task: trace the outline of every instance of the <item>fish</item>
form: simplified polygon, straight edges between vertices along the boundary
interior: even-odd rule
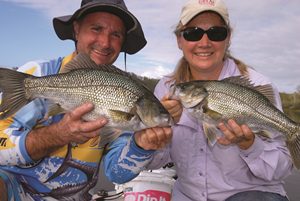
[[[216,143],[217,137],[223,135],[217,126],[221,122],[225,123],[230,119],[234,119],[239,125],[246,124],[255,134],[265,138],[272,138],[272,132],[277,131],[283,135],[295,166],[298,170],[300,167],[300,124],[292,120],[288,116],[275,106],[275,98],[272,86],[271,84],[261,85],[256,86],[245,76],[235,76],[219,80],[198,80],[175,84],[171,88],[172,97],[179,100],[190,115],[201,121],[203,125],[203,129],[208,141],[212,146]]]
[[[151,91],[147,88],[143,82],[135,77],[130,73],[123,71],[115,66],[111,65],[98,65],[91,60],[89,56],[83,53],[79,53],[76,57],[66,64],[62,73],[38,77],[6,68],[0,68],[0,91],[2,91],[2,101],[0,107],[0,119],[4,119],[16,113],[18,110],[31,101],[38,98],[42,99],[46,99],[52,104],[49,104],[49,114],[53,115],[70,111],[86,102],[92,102],[94,105],[94,109],[83,117],[84,120],[89,121],[102,117],[108,118],[108,122],[103,129],[100,136],[103,143],[107,143],[118,137],[111,134],[120,135],[120,131],[137,131],[152,127],[165,127],[173,125],[173,119],[169,113]]]

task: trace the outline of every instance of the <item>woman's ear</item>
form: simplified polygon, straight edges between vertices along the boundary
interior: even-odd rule
[[[231,31],[228,31],[227,42],[226,47],[227,45],[227,49],[228,49],[231,43]]]
[[[182,50],[182,37],[177,35],[176,37],[177,39],[177,44],[179,49]]]
[[[229,34],[226,41],[226,50],[228,50],[230,46],[231,42],[231,35],[229,32]]]

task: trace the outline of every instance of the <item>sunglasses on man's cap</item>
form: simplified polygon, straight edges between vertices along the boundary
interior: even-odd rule
[[[197,41],[201,40],[204,34],[206,33],[209,39],[209,40],[218,42],[223,41],[227,38],[228,33],[228,29],[225,27],[218,26],[214,26],[206,30],[204,30],[198,27],[189,27],[180,32],[182,33],[182,35],[186,41]]]

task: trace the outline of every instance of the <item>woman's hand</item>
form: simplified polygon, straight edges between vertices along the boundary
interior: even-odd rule
[[[171,98],[167,95],[163,97],[161,101],[162,105],[165,107],[172,117],[175,123],[178,123],[180,119],[183,109],[182,105],[179,100],[169,99]]]
[[[236,144],[240,147],[238,148],[245,150],[252,146],[253,142],[254,144],[255,135],[250,128],[246,125],[238,125],[234,120],[230,119],[227,123],[229,124],[225,125],[224,123],[220,123],[218,127],[223,132],[224,136],[218,138],[218,143],[223,145]]]

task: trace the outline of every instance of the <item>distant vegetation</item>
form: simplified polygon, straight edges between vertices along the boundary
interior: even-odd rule
[[[300,122],[300,90],[298,90],[298,91],[291,94],[284,93],[280,93],[280,94],[282,101],[283,111],[292,119],[297,122]]]
[[[143,77],[143,81],[148,88],[153,92],[157,83],[158,83],[159,79],[153,79],[145,77]]]

